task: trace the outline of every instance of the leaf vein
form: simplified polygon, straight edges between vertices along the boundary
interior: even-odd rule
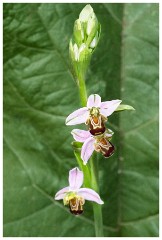
[[[105,8],[108,13],[109,14],[110,14],[115,21],[121,25],[122,25],[122,22],[120,20],[113,12],[108,6],[108,9],[105,5],[105,3],[103,3],[104,8]]]
[[[56,115],[54,115],[50,113],[45,112],[39,109],[37,109],[30,105],[26,100],[20,93],[21,92],[17,90],[19,89],[11,82],[12,81],[6,80],[7,81],[18,96],[25,104],[27,107],[33,111],[39,112],[39,113],[51,118],[60,118],[60,119],[65,121],[66,116]]]
[[[159,213],[155,213],[155,214],[147,216],[143,218],[140,218],[136,220],[125,222],[121,222],[120,225],[125,226],[126,225],[135,224],[139,222],[147,220],[151,220],[159,216]]]
[[[158,122],[158,114],[155,118],[151,119],[150,119],[145,122],[130,130],[125,132],[125,135],[128,135],[135,131],[141,130],[140,129],[145,127],[155,122]]]
[[[58,54],[58,55],[62,61],[69,72],[71,75],[73,79],[73,77],[72,72],[71,72],[69,67],[66,61],[61,52],[56,46],[56,44],[55,44],[53,39],[52,39],[47,27],[46,26],[44,23],[44,22],[39,12],[37,11],[38,16],[42,24],[42,25],[47,33],[48,36],[50,41],[51,41],[52,44],[54,48]]]

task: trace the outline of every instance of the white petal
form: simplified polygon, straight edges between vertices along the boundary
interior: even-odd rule
[[[117,100],[108,101],[104,102],[101,103],[100,108],[100,113],[106,117],[109,116],[115,111],[122,101],[117,99]]]
[[[78,190],[78,195],[82,196],[85,200],[87,200],[95,202],[99,204],[103,204],[104,203],[101,199],[98,193],[97,194],[94,190],[87,188],[82,188]]]
[[[92,137],[91,137],[87,139],[84,143],[82,147],[81,153],[81,157],[84,163],[85,165],[91,156],[95,148],[94,149],[94,145],[95,139]]]
[[[88,138],[91,136],[90,132],[88,131],[77,129],[73,129],[71,133],[72,134],[74,139],[77,141],[81,142],[85,142],[87,139]]]
[[[55,200],[59,200],[64,198],[66,194],[69,190],[69,186],[67,187],[66,187],[57,192],[55,196]]]
[[[69,115],[66,119],[66,125],[74,125],[78,124],[85,123],[88,118],[89,114],[88,108],[86,107],[82,107],[84,108],[81,108],[75,111]]]
[[[81,171],[76,167],[69,171],[69,182],[70,190],[74,190],[74,191],[79,189],[83,183],[83,172]]]
[[[87,103],[87,107],[89,108],[96,107],[100,107],[101,103],[101,97],[97,94],[93,94],[89,96]]]

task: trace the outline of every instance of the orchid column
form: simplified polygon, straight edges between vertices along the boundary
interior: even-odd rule
[[[100,35],[101,29],[100,24],[97,19],[92,7],[90,5],[86,5],[79,15],[79,19],[76,20],[74,24],[73,38],[70,41],[69,50],[72,68],[73,68],[73,74],[78,86],[79,90],[80,98],[80,102],[82,107],[87,107],[87,94],[85,82],[85,76],[92,54],[96,47],[98,43]],[[77,157],[78,162],[82,169],[86,178],[90,179],[91,183],[87,182],[88,186],[90,183],[91,188],[97,192],[99,192],[98,179],[98,172],[96,167],[97,165],[97,159],[93,160],[92,156],[90,161],[91,165],[86,168],[82,166],[83,164],[79,153],[75,152],[75,156]],[[103,230],[102,215],[101,206],[94,203],[93,206],[94,214],[95,228],[96,236],[99,237],[105,236],[103,234]]]

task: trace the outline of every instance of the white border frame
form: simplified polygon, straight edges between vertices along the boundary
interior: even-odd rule
[[[0,95],[1,107],[0,113],[1,117],[2,120],[3,118],[3,3],[159,3],[159,21],[160,25],[159,32],[160,32],[159,37],[159,41],[161,44],[161,20],[162,12],[160,0],[159,1],[155,0],[149,1],[144,0],[142,1],[138,0],[128,1],[129,0],[124,1],[120,0],[116,1],[109,0],[111,1],[100,1],[90,0],[84,1],[86,0],[80,1],[73,0],[69,1],[54,1],[50,0],[46,1],[37,0],[33,1],[29,0],[24,1],[20,0],[15,1],[13,0],[6,1],[2,1],[0,4],[0,16],[2,20],[0,32],[1,35],[0,38],[2,48],[1,49],[2,55],[0,67],[1,67],[2,78],[0,90],[2,91]],[[0,234],[1,238],[5,238],[3,236],[3,142],[2,137],[0,141],[1,147],[1,159],[2,165],[1,163],[0,179],[2,184],[1,187],[1,201],[0,208],[2,215],[0,219],[0,230]],[[162,114],[161,110],[162,90],[161,92],[162,87],[161,80],[160,82],[161,76],[160,72],[161,60],[161,47],[159,47],[159,57],[160,55],[159,64],[159,99],[160,123],[162,119],[160,114]],[[161,223],[161,217],[159,214],[159,237],[156,237],[156,239],[160,239],[162,226]],[[50,237],[25,237],[25,239],[47,239]],[[160,144],[159,149],[160,149],[162,149],[162,145],[160,139],[161,134],[162,136],[162,128],[160,124],[159,138]],[[121,240],[121,237],[104,237],[113,240]],[[0,128],[1,136],[3,136],[3,126],[1,123]],[[162,194],[160,190],[159,199],[159,203],[160,203]],[[138,237],[127,237],[128,240],[133,238],[134,239],[138,239]],[[159,159],[159,165],[160,169],[159,173],[161,173],[161,169],[160,158]],[[7,237],[8,240],[13,239],[13,237]],[[144,237],[144,239],[149,239],[152,237]],[[23,237],[19,237],[18,239],[23,239]],[[85,237],[80,237],[81,239],[85,239]],[[160,155],[161,157],[161,150],[160,151],[159,157]],[[93,240],[93,237],[88,238]],[[64,238],[60,237],[59,238],[63,239]],[[73,239],[78,239],[74,237]],[[53,237],[53,238],[57,238],[58,237]]]

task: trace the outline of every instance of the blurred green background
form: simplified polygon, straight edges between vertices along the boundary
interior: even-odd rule
[[[79,107],[78,89],[72,77],[68,53],[69,40],[72,34],[74,22],[85,4],[45,4],[5,3],[4,8],[4,144],[4,236],[20,237],[59,237],[80,236],[87,237],[94,236],[93,214],[91,204],[86,202],[84,215],[77,217],[70,214],[68,208],[64,207],[61,201],[54,201],[53,197],[57,191],[68,184],[68,173],[71,168],[77,166],[71,146],[72,138],[70,132],[73,128],[65,126],[65,119],[71,112]],[[115,132],[112,143],[116,146],[116,152],[110,159],[104,159],[100,154],[99,167],[101,197],[104,201],[103,210],[104,232],[105,236],[136,237],[153,237],[158,236],[158,218],[159,196],[158,167],[159,163],[158,156],[158,66],[158,41],[159,4],[114,4],[103,3],[105,4],[91,4],[102,26],[101,39],[92,59],[87,75],[87,83],[88,95],[94,93],[101,95],[103,101],[115,99],[122,99],[124,104],[132,105],[137,111],[116,113],[109,117],[108,127]]]

